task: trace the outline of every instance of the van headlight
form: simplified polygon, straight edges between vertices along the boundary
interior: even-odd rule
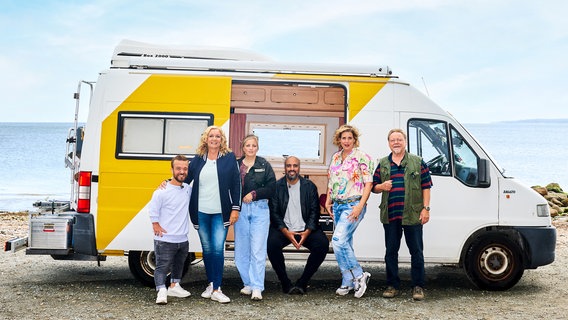
[[[550,215],[549,207],[548,204],[541,204],[537,205],[537,216],[540,217],[549,217]]]

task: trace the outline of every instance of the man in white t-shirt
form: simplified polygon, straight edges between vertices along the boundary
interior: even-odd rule
[[[178,155],[171,160],[172,179],[166,184],[165,188],[155,190],[149,205],[149,212],[154,234],[154,246],[156,265],[154,276],[157,293],[156,304],[167,304],[167,296],[171,296],[184,298],[190,296],[190,292],[182,288],[179,283],[183,274],[184,265],[188,255],[189,247],[188,239],[189,223],[189,215],[188,210],[191,191],[191,187],[184,182],[188,172],[188,159],[182,155]],[[166,288],[166,280],[168,272],[171,272],[170,288]]]

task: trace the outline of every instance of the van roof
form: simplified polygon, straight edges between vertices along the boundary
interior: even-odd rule
[[[324,75],[345,75],[368,76],[374,77],[379,76],[392,76],[392,72],[388,66],[353,65],[343,64],[301,63],[290,63],[276,62],[265,56],[254,52],[240,49],[215,47],[188,47],[156,45],[128,40],[122,40],[115,48],[111,62],[111,68],[159,69],[174,70],[196,70],[242,72],[267,73],[317,74]]]

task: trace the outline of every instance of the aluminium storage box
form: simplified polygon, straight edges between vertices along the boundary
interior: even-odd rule
[[[29,248],[34,249],[67,249],[71,247],[73,218],[71,217],[46,215],[47,216],[38,216],[30,218],[30,235]]]

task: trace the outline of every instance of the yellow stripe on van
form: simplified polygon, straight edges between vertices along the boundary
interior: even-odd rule
[[[349,98],[348,104],[349,106],[348,121],[351,121],[369,102],[381,89],[385,86],[386,82],[352,82],[349,86]]]
[[[115,159],[116,143],[107,143],[111,141],[117,141],[118,112],[125,111],[175,112],[214,113],[214,125],[223,126],[230,118],[231,77],[213,77],[174,75],[151,75],[122,102],[102,123],[101,142],[101,151],[100,158],[98,199],[92,199],[98,202],[96,237],[98,250],[113,249],[118,248],[106,248],[109,244],[141,210],[151,198],[153,192],[162,180],[171,176],[169,160],[141,160]]]

